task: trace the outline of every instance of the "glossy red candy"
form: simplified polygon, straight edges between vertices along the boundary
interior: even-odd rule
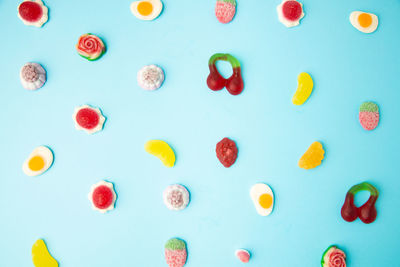
[[[349,222],[356,220],[358,216],[361,221],[367,224],[374,222],[377,216],[377,211],[375,207],[375,204],[379,195],[378,190],[374,186],[367,182],[363,182],[363,183],[355,185],[350,189],[346,195],[346,198],[341,210],[341,214],[343,219]],[[366,203],[365,203],[360,207],[356,207],[354,203],[355,194],[361,191],[370,191],[370,196]]]
[[[294,21],[300,19],[302,12],[302,7],[300,3],[296,1],[286,1],[282,6],[282,11],[283,15],[287,20]]]
[[[99,209],[107,209],[113,202],[113,194],[112,190],[108,187],[104,185],[101,185],[94,189],[92,196],[93,205]]]
[[[216,153],[217,157],[219,160],[223,165],[223,166],[227,168],[233,165],[237,159],[238,149],[234,141],[228,138],[224,138],[219,142],[217,143],[216,148]]]
[[[41,5],[35,2],[31,1],[26,1],[22,3],[21,3],[18,9],[19,14],[21,17],[23,19],[29,22],[35,22],[39,20],[42,16],[43,15],[43,11]]]
[[[209,67],[210,73],[207,79],[207,84],[210,89],[214,91],[222,90],[225,86],[229,93],[233,95],[237,95],[241,93],[244,88],[244,84],[241,73],[241,69],[239,61],[230,54],[223,54],[219,53],[212,56],[209,61]],[[226,80],[219,72],[215,64],[218,60],[222,60],[227,61],[232,65],[233,70],[233,74]]]
[[[76,119],[77,122],[82,128],[89,129],[89,130],[95,128],[99,123],[100,118],[98,113],[94,110],[90,108],[82,108],[77,112]]]

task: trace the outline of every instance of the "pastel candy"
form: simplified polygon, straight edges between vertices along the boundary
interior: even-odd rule
[[[359,111],[359,120],[362,127],[366,130],[371,130],[375,129],[378,125],[380,117],[379,109],[378,105],[372,102],[365,102],[361,104]]]

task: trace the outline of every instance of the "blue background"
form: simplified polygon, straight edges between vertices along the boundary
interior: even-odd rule
[[[167,239],[177,236],[187,241],[189,254],[186,266],[242,266],[233,253],[238,248],[247,248],[253,254],[249,266],[319,266],[322,253],[330,244],[337,244],[348,253],[348,266],[399,266],[398,253],[400,242],[399,185],[399,130],[400,4],[399,0],[303,1],[306,14],[299,27],[286,29],[277,19],[276,8],[280,1],[238,0],[237,14],[232,23],[223,26],[214,16],[214,1],[164,0],[164,12],[153,22],[140,21],[132,15],[129,8],[131,0],[111,1],[46,1],[51,17],[43,28],[26,27],[17,16],[18,1],[0,1],[1,69],[0,102],[1,182],[0,267],[31,266],[31,245],[42,237],[61,266],[86,267],[121,266],[165,266],[163,247]],[[242,64],[245,89],[240,96],[231,96],[226,91],[214,92],[206,87],[208,57],[217,52],[227,52],[236,56]],[[340,211],[346,192],[353,184],[368,180],[381,191],[377,204],[378,219],[367,226],[359,221],[348,223],[341,218]],[[86,103],[100,107],[107,118],[104,131],[91,136],[74,128],[72,116],[75,107]],[[91,209],[87,196],[91,185],[104,179],[114,182],[118,196],[115,210],[104,215]],[[47,145],[53,149],[56,158],[50,170],[37,178],[25,176],[20,166],[32,150],[39,145]],[[107,52],[99,61],[89,62],[77,55],[74,47],[80,35],[89,32],[99,35],[107,44]],[[268,218],[257,215],[249,196],[249,189],[256,182],[269,183],[275,194],[275,209]],[[42,89],[33,92],[22,89],[19,79],[19,69],[28,61],[38,62],[47,69],[48,81]],[[177,213],[169,210],[162,203],[162,190],[171,183],[183,183],[191,191],[191,202],[187,209]],[[165,69],[166,81],[158,91],[148,92],[138,88],[136,72],[146,64],[158,64]],[[148,139],[162,139],[170,143],[177,155],[176,167],[168,169],[142,148]],[[298,160],[313,141],[322,141],[327,152],[323,165],[307,172],[297,166]],[[215,156],[215,144],[224,137],[234,138],[239,148],[239,159],[230,169],[223,168]],[[358,107],[368,99],[380,105],[381,119],[378,128],[370,132],[363,130],[358,122]],[[379,30],[368,36],[351,27],[348,17],[355,9],[378,14]],[[295,106],[290,102],[297,86],[297,74],[309,71],[315,82],[314,92],[304,106]],[[222,62],[219,66],[226,76],[231,72],[229,65]],[[369,195],[361,194],[357,199],[360,205]]]

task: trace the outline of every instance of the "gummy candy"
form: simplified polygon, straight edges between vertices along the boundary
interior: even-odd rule
[[[104,54],[106,50],[105,46],[103,42],[98,36],[88,33],[86,34],[85,34],[80,37],[76,46],[77,51],[79,55],[89,60],[89,61],[93,61],[98,59]]]
[[[375,203],[378,199],[379,193],[377,189],[374,186],[367,182],[364,182],[353,186],[350,189],[346,195],[345,201],[342,207],[341,212],[342,218],[346,221],[351,222],[355,220],[359,217],[361,221],[367,224],[374,222],[377,216],[377,212],[375,207]],[[370,196],[366,203],[365,203],[360,207],[355,207],[354,200],[355,194],[361,191],[370,191]]]
[[[325,152],[321,143],[316,141],[312,144],[299,160],[298,164],[300,168],[309,169],[315,168],[315,167],[319,166],[324,158],[324,156]]]
[[[215,8],[215,14],[219,22],[223,23],[225,24],[231,22],[236,12],[236,0],[217,0]]]
[[[91,189],[90,194],[89,192],[88,197],[92,204],[93,209],[98,211],[102,213],[106,213],[106,212],[114,209],[115,203],[117,197],[114,189],[114,185],[112,183],[105,181],[100,181],[92,186]]]
[[[301,105],[308,99],[312,92],[313,88],[313,81],[311,77],[308,73],[304,72],[303,72],[299,74],[298,79],[298,86],[295,94],[292,99],[293,104],[296,105]]]
[[[42,239],[38,239],[34,244],[32,247],[32,260],[35,267],[58,267],[58,262],[51,256],[45,243]]]
[[[48,21],[48,9],[43,3],[41,0],[26,0],[21,3],[18,7],[18,17],[22,20],[25,25],[29,25],[33,26],[40,27],[45,23]]]
[[[217,143],[216,148],[216,153],[217,157],[224,167],[228,168],[234,164],[237,158],[238,150],[236,145],[234,141],[228,138],[224,138],[219,142]]]
[[[283,0],[281,4],[277,6],[278,17],[279,21],[287,27],[291,27],[299,25],[300,21],[304,16],[303,5],[299,2],[295,0]]]
[[[346,267],[346,255],[342,250],[337,247],[333,245],[329,247],[328,247],[323,254],[321,262],[322,267]]]
[[[378,105],[372,102],[365,102],[360,106],[359,113],[359,120],[362,127],[366,130],[371,130],[375,129],[378,125],[380,117]]]
[[[225,54],[217,53],[212,56],[209,61],[209,65],[210,73],[207,79],[207,84],[210,89],[214,91],[222,90],[225,86],[229,93],[233,95],[237,95],[241,93],[244,87],[244,83],[241,74],[241,69],[239,61],[236,58],[229,54]],[[219,60],[228,61],[232,65],[233,71],[232,76],[226,79],[220,74],[215,63]]]
[[[188,191],[184,186],[177,184],[173,185],[171,185],[166,188],[163,193],[163,198],[164,202],[168,209],[173,210],[182,210],[186,208],[189,203],[190,196]]]
[[[139,86],[146,90],[155,90],[161,87],[162,84],[164,80],[164,74],[163,70],[159,67],[155,65],[147,65],[149,66],[145,66],[138,72],[137,77],[138,82]]]
[[[83,130],[87,132],[89,134],[93,134],[102,130],[105,122],[105,118],[99,108],[95,108],[88,105],[82,105],[82,106],[75,108],[74,114],[73,115],[73,119],[75,123],[75,128],[78,130]]]
[[[145,151],[159,158],[166,167],[173,167],[175,163],[175,156],[174,152],[170,146],[164,141],[160,140],[149,140],[145,145]]]
[[[378,17],[374,14],[361,11],[355,11],[350,14],[350,23],[358,30],[364,33],[370,33],[374,32],[377,28],[379,23]]]
[[[168,240],[165,246],[165,256],[166,262],[169,266],[170,267],[182,267],[185,265],[187,258],[187,254],[186,245],[184,241],[176,238],[171,238],[173,239]]]
[[[250,254],[247,250],[243,249],[239,249],[237,250],[236,250],[235,254],[238,259],[242,262],[244,263],[248,263],[250,259]]]
[[[28,90],[35,90],[40,88],[45,84],[46,80],[46,72],[45,70],[40,64],[27,62],[21,69],[20,72],[20,80],[23,87]]]

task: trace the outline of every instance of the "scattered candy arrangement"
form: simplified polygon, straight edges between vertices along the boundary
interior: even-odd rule
[[[210,72],[207,78],[207,86],[214,91],[218,91],[224,88],[232,95],[238,95],[243,92],[244,86],[240,62],[233,56],[229,54],[218,53],[211,56],[208,63]],[[364,224],[370,224],[376,220],[377,212],[375,205],[379,195],[378,190],[371,184],[366,182],[352,186],[348,192],[341,210],[341,216],[346,222],[351,222],[359,218]],[[99,108],[85,105],[74,108],[73,118],[76,130],[82,130],[90,134],[97,133],[103,129],[106,119]],[[93,209],[101,213],[105,213],[114,209],[117,197],[113,183],[104,180],[92,185],[88,197]],[[53,152],[47,146],[40,146],[34,149],[23,164],[23,172],[28,176],[38,176],[47,171],[53,164]],[[48,9],[41,0],[28,0],[22,2],[18,7],[18,17],[27,25],[42,27],[48,20]],[[250,198],[258,215],[267,216],[273,212],[275,198],[272,190],[266,183],[257,183],[250,188]],[[80,36],[76,48],[78,54],[90,61],[99,60],[106,51],[106,47],[103,41],[98,36],[88,33]],[[166,187],[163,193],[163,201],[168,210],[179,211],[184,210],[190,203],[190,193],[184,185],[174,184]],[[305,15],[302,3],[295,0],[284,0],[277,6],[278,20],[287,27],[298,26]],[[28,90],[36,90],[44,86],[46,79],[46,71],[40,64],[28,62],[20,69],[20,80],[23,87]],[[137,76],[138,85],[145,90],[153,91],[161,87],[165,78],[163,69],[156,65],[147,65],[138,71]],[[165,245],[165,259],[168,266],[173,267],[181,267],[185,265],[188,255],[185,241],[177,238],[171,238]],[[174,151],[168,143],[162,140],[150,140],[143,145],[146,152],[158,158],[164,166],[170,168],[175,165],[176,156]],[[132,1],[130,8],[134,16],[141,20],[154,20],[160,15],[163,9],[163,3],[159,0]],[[298,166],[307,170],[317,168],[325,158],[325,151],[322,143],[315,141],[299,159]],[[230,167],[236,162],[238,155],[238,148],[235,142],[228,138],[224,138],[216,144],[216,155],[221,164],[226,168]],[[380,115],[378,105],[373,102],[363,102],[359,109],[359,121],[363,129],[370,131],[378,127]],[[375,14],[358,11],[350,13],[350,23],[358,30],[364,33],[372,33],[378,28],[378,18]],[[303,72],[297,76],[298,86],[292,100],[293,104],[299,106],[305,104],[312,94],[314,83],[309,73]],[[32,246],[32,262],[37,267],[57,267],[58,263],[50,254],[44,241],[40,239]],[[326,267],[346,267],[346,254],[336,246],[329,246],[322,255],[321,266]],[[237,4],[235,0],[216,0],[215,15],[220,23],[226,24],[232,21],[236,13]],[[219,72],[215,63],[220,60],[231,63],[233,74],[228,78],[224,78]],[[354,196],[361,191],[369,191],[370,197],[360,208],[354,204]],[[244,249],[239,249],[235,251],[236,258],[244,264],[250,261],[250,252]]]

